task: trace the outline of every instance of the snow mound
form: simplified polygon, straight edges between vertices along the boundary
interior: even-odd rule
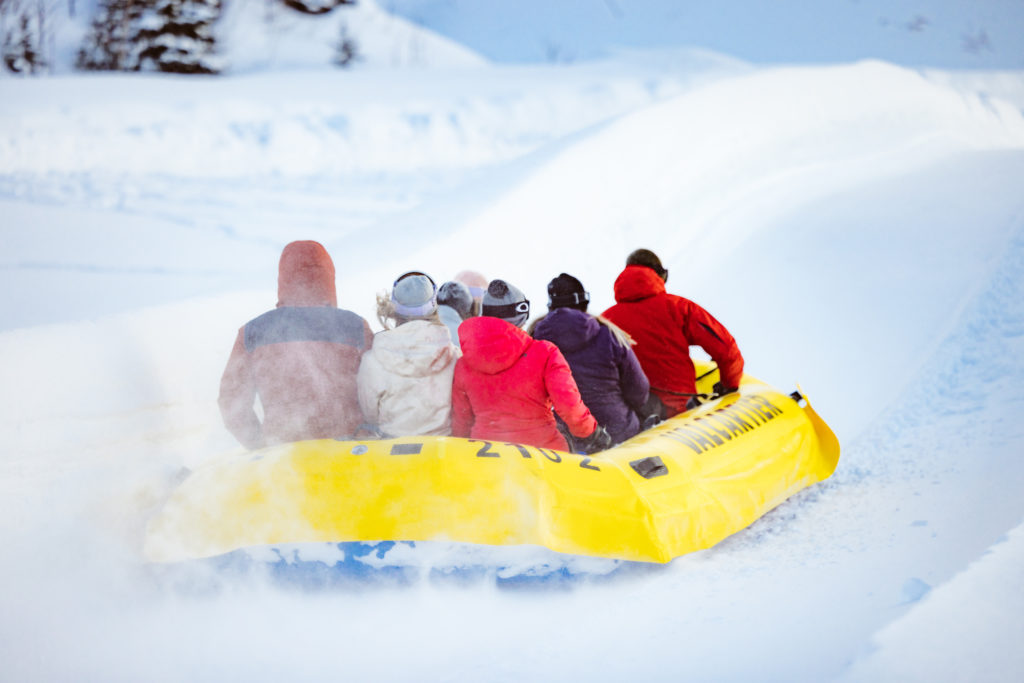
[[[504,250],[477,250],[474,236],[515,236],[518,243],[544,245],[533,257],[530,269],[555,274],[568,268],[585,283],[601,282],[621,266],[621,256],[642,243],[657,244],[657,253],[685,268],[688,287],[715,280],[720,261],[705,258],[706,254],[726,255],[764,227],[837,192],[910,175],[957,153],[1024,149],[1024,115],[1005,101],[935,83],[913,70],[873,61],[848,65],[766,69],[725,77],[592,129],[536,159],[522,174],[456,227],[460,238],[422,249],[417,260],[455,272],[465,263],[475,263],[481,271],[514,281],[526,291],[543,291],[548,278],[530,279],[507,260]],[[610,289],[592,293],[595,310],[611,305]],[[584,239],[582,235],[602,235],[601,239]],[[665,231],[666,217],[674,227]]]
[[[355,42],[356,61],[350,66],[418,68],[471,68],[485,65],[488,61],[470,49],[381,9],[377,0],[361,0],[352,6],[342,5],[326,15],[310,16],[290,10],[282,4],[255,0],[240,0],[226,4],[224,14],[218,24],[219,51],[229,56],[228,73],[241,74],[268,70],[329,69],[344,35]]]
[[[905,615],[888,625],[874,636],[875,651],[856,661],[838,681],[842,683],[885,680],[980,681],[1016,681],[1024,668],[1024,650],[1018,647],[985,647],[980,652],[977,633],[996,632],[1004,643],[1024,642],[1024,622],[1019,617],[1024,611],[1024,524],[1010,531],[1004,539],[946,583],[931,591]]]

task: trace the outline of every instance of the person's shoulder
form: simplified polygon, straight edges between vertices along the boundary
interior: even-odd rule
[[[456,322],[460,323],[463,319],[460,313],[453,307],[443,304],[439,304],[437,307],[438,318],[444,322]]]
[[[697,312],[701,312],[705,310],[701,306],[691,299],[680,295],[672,294],[668,294],[666,295],[671,298],[669,299],[675,307],[687,313]]]
[[[535,339],[531,338],[528,348],[534,350],[548,354],[556,353],[560,355],[562,354],[555,343],[546,339]]]
[[[364,317],[348,309],[327,307],[327,310],[332,311],[339,318],[348,321],[357,321],[361,323],[369,324]]]
[[[273,308],[262,313],[247,321],[243,326],[243,328],[259,324],[264,321],[272,319],[277,315],[279,315],[280,308]]]
[[[554,361],[559,361],[567,364],[564,354],[554,342],[542,339],[532,339],[526,352],[540,354],[544,359],[545,365]]]
[[[410,336],[415,338],[426,344],[432,344],[442,346],[451,344],[451,338],[449,329],[444,322],[439,320],[418,320],[410,321],[401,325],[397,329],[407,328]]]

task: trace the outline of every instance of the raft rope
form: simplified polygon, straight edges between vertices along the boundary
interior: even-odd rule
[[[699,398],[703,401],[709,400],[715,396],[714,394],[681,392],[665,389],[659,387],[651,386],[651,389],[663,393],[677,396],[693,398]],[[705,378],[709,376],[718,370],[717,366],[713,366],[709,370],[697,377],[696,376],[695,382]]]

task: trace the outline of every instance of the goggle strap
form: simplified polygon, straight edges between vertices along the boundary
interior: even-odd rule
[[[518,302],[509,304],[485,304],[483,307],[483,314],[490,317],[507,318],[512,317],[517,314],[528,314],[530,309],[528,300]]]
[[[589,292],[572,292],[574,293],[549,296],[548,303],[550,308],[552,305],[559,306],[578,305],[584,303],[589,303],[590,299]]]

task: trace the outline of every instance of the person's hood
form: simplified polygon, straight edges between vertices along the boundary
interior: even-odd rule
[[[393,329],[380,332],[375,336],[371,352],[385,369],[395,374],[406,377],[424,377],[436,374],[445,368],[457,358],[458,352],[452,344],[448,330],[444,325],[424,320],[412,320]]]
[[[596,318],[580,310],[562,307],[551,310],[537,325],[533,333],[536,338],[551,341],[563,351],[574,352],[586,347],[600,332],[601,324]]]
[[[278,307],[287,306],[324,306],[337,307],[334,264],[326,249],[316,241],[297,241],[287,244],[280,257],[278,283]]]
[[[525,331],[502,319],[486,316],[466,319],[459,327],[460,341],[464,360],[473,370],[486,374],[496,374],[508,369],[521,357],[533,341]]]
[[[620,303],[640,300],[666,292],[665,283],[655,271],[645,266],[627,266],[618,277],[614,284],[615,301]]]

